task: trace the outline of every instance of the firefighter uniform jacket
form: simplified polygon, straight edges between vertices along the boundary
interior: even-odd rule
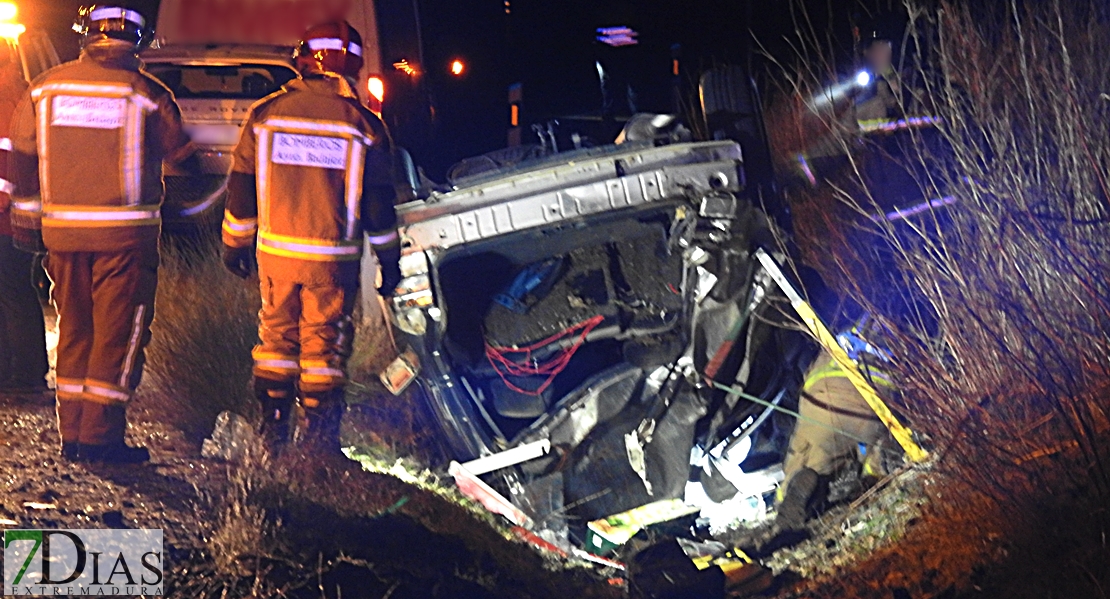
[[[141,69],[141,63],[132,55],[98,55],[91,47],[77,60],[49,70],[32,83],[15,116],[11,139],[14,152],[12,172],[16,190],[12,214],[14,226],[34,229],[41,222],[43,241],[48,250],[57,252],[116,251],[155,246],[161,228],[160,208],[163,198],[162,161],[174,161],[190,153],[179,110],[169,89]]]
[[[311,284],[356,285],[365,233],[374,249],[394,247],[399,243],[391,194],[376,193],[393,187],[390,141],[380,120],[360,104],[345,80],[336,76],[316,75],[292,82],[253,107],[235,152],[223,229],[223,242],[230,247],[248,247],[257,240],[258,269],[273,278]],[[249,175],[254,185],[251,190],[235,184],[236,174]]]

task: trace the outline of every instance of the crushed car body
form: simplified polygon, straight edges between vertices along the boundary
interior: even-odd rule
[[[444,442],[456,463],[482,459],[484,480],[505,494],[519,513],[516,518],[558,543],[592,545],[586,523],[648,505],[676,499],[707,505],[760,496],[772,488],[786,435],[773,407],[794,395],[813,348],[802,333],[783,324],[783,296],[754,256],[757,248],[774,246],[771,222],[745,192],[741,146],[729,141],[661,145],[644,141],[553,155],[455,181],[455,190],[398,206],[405,253],[402,263],[403,280],[391,302],[391,312],[418,389],[442,429]],[[721,389],[734,386],[759,403]],[[518,459],[496,457],[514,449]]]

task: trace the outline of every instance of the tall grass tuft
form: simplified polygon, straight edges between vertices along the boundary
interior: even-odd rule
[[[257,281],[246,282],[227,272],[217,254],[218,239],[205,238],[189,243],[173,243],[164,245],[151,342],[147,351],[146,375],[140,393],[142,403],[158,417],[175,425],[197,441],[210,434],[216,417],[221,411],[228,410],[251,417],[257,409],[250,390],[251,368],[251,351],[257,340],[257,314],[260,302]]]
[[[1059,508],[1063,494],[1082,517],[1058,519],[1053,530],[1074,540],[1064,566],[1074,583],[1096,594],[1110,579],[1105,534],[1110,522],[1110,384],[1110,100],[1110,14],[1101,3],[1023,0],[988,3],[958,0],[929,3],[907,0],[908,27],[901,41],[904,113],[940,117],[938,128],[903,131],[894,137],[862,136],[845,111],[815,111],[797,101],[770,107],[780,166],[789,169],[807,140],[822,136],[840,146],[844,167],[811,186],[799,185],[790,192],[803,259],[853,301],[879,318],[889,330],[902,411],[918,431],[930,439],[940,474],[958,483],[943,501],[959,509],[988,509],[1014,529],[1032,530],[1048,500]],[[810,97],[837,71],[830,37],[800,17],[794,62],[783,62],[781,99]],[[918,200],[943,199],[953,204],[894,221],[881,217],[897,203],[881,174],[896,171],[909,182]]]

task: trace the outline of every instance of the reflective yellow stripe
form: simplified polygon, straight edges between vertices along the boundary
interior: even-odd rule
[[[36,140],[39,163],[40,197],[44,199],[50,199],[50,178],[46,176],[49,172],[49,166],[50,162],[47,150],[47,137],[49,129],[48,110],[48,102],[46,98],[40,100],[36,97],[33,98],[38,102],[37,121],[37,136]]]
[[[261,360],[257,359],[253,361],[256,369],[282,373],[291,373],[295,374],[299,372],[299,368],[295,362],[284,361],[280,360]]]
[[[81,401],[84,391],[84,381],[79,379],[70,379],[59,377],[56,380],[56,394],[58,399],[62,401]]]
[[[384,247],[393,245],[399,242],[399,233],[395,230],[390,232],[382,234],[369,234],[368,237],[369,242],[372,246],[379,247]]]
[[[827,378],[837,377],[842,378],[847,378],[847,375],[841,367],[837,364],[835,360],[830,359],[830,361],[819,368],[813,370],[806,379],[802,389],[808,391],[817,383]]]
[[[336,378],[342,378],[346,376],[342,369],[330,367],[307,367],[302,362],[301,369],[302,377],[315,375],[320,376],[328,376]]]
[[[153,226],[162,223],[158,205],[127,206],[113,207],[47,204],[44,208],[42,221],[44,226],[64,228],[91,228]]]
[[[327,368],[332,366],[331,362],[324,360],[306,360],[302,359],[300,362],[301,366],[307,368]]]
[[[257,218],[238,219],[231,214],[230,211],[225,210],[223,224],[222,222],[223,240],[225,244],[234,247],[245,247],[253,241],[258,229],[258,223]]]
[[[131,399],[132,393],[127,389],[109,383],[87,378],[84,382],[84,397],[89,400],[98,403],[109,404],[125,403]]]
[[[290,258],[318,262],[340,262],[357,261],[361,260],[361,254],[341,255],[324,255],[316,253],[310,253],[269,247],[261,243],[259,245],[259,251],[265,253],[280,257]]]
[[[89,221],[77,221],[44,217],[41,222],[44,227],[61,228],[105,228],[128,227],[157,226],[161,224],[161,218],[137,220],[111,220]]]
[[[11,204],[11,210],[21,212],[27,215],[40,215],[42,211],[42,202],[38,200],[31,200],[21,201],[13,200]]]
[[[263,231],[258,236],[259,251],[283,257],[314,261],[356,261],[361,258],[362,246],[358,241],[341,241],[294,237],[279,235]]]
[[[258,225],[258,219],[255,217],[240,219],[234,216],[229,210],[225,210],[224,215],[224,220],[225,226],[228,226],[234,230],[241,231],[253,231],[257,229]]]
[[[255,359],[265,359],[288,360],[293,361],[295,364],[298,360],[298,356],[294,354],[283,354],[275,352],[267,352],[257,348],[252,351],[252,357]]]
[[[276,242],[326,248],[329,247],[361,247],[361,243],[356,240],[338,240],[322,239],[306,237],[299,237],[279,234],[268,231],[264,231],[260,233],[260,237],[267,240],[271,240]]]
[[[355,239],[360,227],[360,214],[362,191],[365,145],[356,143],[351,145],[348,161],[350,167],[346,173],[346,196],[347,220],[346,239],[351,240]]]
[[[344,381],[346,377],[341,374],[334,376],[310,374],[302,371],[299,378],[303,383],[318,384],[329,384]]]
[[[129,384],[139,347],[144,326],[144,318],[146,309],[146,305],[140,305],[136,307],[133,320],[131,333],[128,343],[128,351],[125,357],[124,364],[118,384],[123,387]]]

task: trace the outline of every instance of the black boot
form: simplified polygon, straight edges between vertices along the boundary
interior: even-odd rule
[[[62,442],[62,457],[66,460],[72,462],[79,461],[80,457],[80,444],[76,442]]]
[[[317,394],[305,394],[302,401],[307,420],[307,429],[304,433],[303,438],[306,446],[326,454],[343,455],[340,437],[341,421],[346,408],[343,389]]]
[[[267,448],[270,452],[275,454],[288,444],[291,437],[294,407],[296,395],[295,384],[290,381],[276,381],[263,378],[256,378],[254,382],[256,397],[260,403],[262,414],[260,433]]]
[[[796,531],[804,529],[806,521],[809,515],[809,508],[818,488],[820,480],[818,473],[810,468],[803,468],[797,472],[789,482],[783,500],[778,508],[775,523],[777,528],[782,531]]]
[[[100,462],[110,464],[135,464],[148,462],[150,458],[149,450],[144,447],[131,447],[122,442],[102,445],[80,444],[77,453],[79,461],[86,462]]]

